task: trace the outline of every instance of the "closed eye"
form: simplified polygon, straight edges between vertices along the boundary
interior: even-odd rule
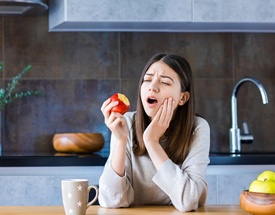
[[[143,82],[150,82],[152,80],[150,79],[144,79]]]

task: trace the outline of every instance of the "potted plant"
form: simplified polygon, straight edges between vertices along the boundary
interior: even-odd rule
[[[24,68],[22,72],[17,75],[18,76],[13,77],[12,81],[9,83],[8,84],[6,88],[0,88],[0,112],[4,107],[5,105],[12,102],[13,100],[18,99],[29,96],[34,96],[42,94],[42,92],[34,90],[29,90],[25,91],[15,92],[14,91],[19,82],[19,79],[26,73],[30,70],[32,66],[30,65],[28,65],[28,66]],[[1,73],[2,71],[2,66],[1,64],[0,71]]]
[[[17,92],[14,92],[19,82],[19,80],[23,75],[29,71],[32,66],[30,65],[29,65],[23,69],[23,71],[13,78],[10,83],[8,83],[6,87],[0,88],[0,155],[2,155],[2,122],[1,118],[2,118],[1,112],[5,106],[6,105],[17,99],[20,99],[24,97],[30,96],[34,96],[42,94],[42,92],[34,90],[29,90]],[[0,62],[0,72],[2,72],[2,65]]]

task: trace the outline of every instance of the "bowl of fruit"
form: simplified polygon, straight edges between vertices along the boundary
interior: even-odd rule
[[[243,210],[251,214],[256,215],[274,215],[275,213],[275,172],[271,171],[272,170],[267,170],[258,175],[257,179],[253,181],[250,185],[248,190],[245,190],[241,193],[240,198],[240,205]]]

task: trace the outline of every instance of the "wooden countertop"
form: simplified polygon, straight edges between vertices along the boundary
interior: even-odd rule
[[[183,214],[198,215],[202,214],[215,215],[247,215],[247,213],[242,210],[239,205],[209,205],[199,208],[197,211],[185,213],[181,213],[172,206],[149,206],[129,208],[113,209],[107,209],[96,205],[88,208],[86,215],[146,215],[164,215],[169,214],[178,215]],[[63,206],[0,206],[0,214],[3,215],[61,215],[65,215],[64,211]]]

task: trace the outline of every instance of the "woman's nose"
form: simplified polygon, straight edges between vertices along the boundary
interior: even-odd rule
[[[156,81],[152,81],[149,87],[149,91],[158,92],[159,92],[159,89],[157,84]]]

